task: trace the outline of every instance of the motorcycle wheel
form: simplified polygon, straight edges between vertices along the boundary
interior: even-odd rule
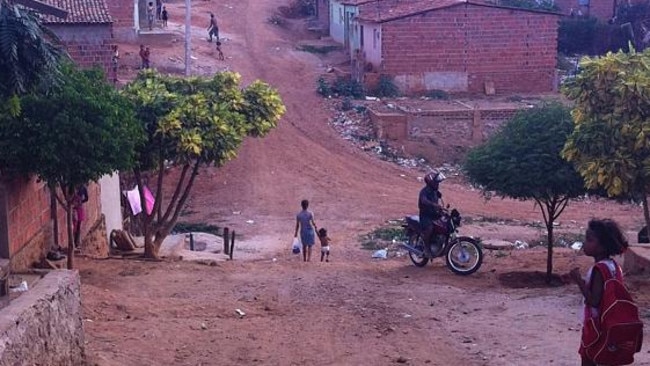
[[[424,267],[429,262],[429,258],[425,257],[424,254],[418,255],[412,252],[409,252],[409,256],[414,265],[418,267]],[[424,243],[420,235],[416,234],[412,234],[409,238],[408,244],[413,247],[424,253]]]
[[[469,275],[477,271],[482,264],[483,258],[482,250],[477,240],[469,237],[459,237],[452,242],[446,254],[446,264],[450,270],[456,274],[463,275]]]

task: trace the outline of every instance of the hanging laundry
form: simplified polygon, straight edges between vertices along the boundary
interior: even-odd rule
[[[142,210],[142,204],[140,199],[140,195],[137,187],[129,191],[125,191],[124,193],[126,196],[130,206],[132,212],[134,216],[139,214]],[[145,207],[146,205],[147,214],[151,214],[153,210],[155,199],[152,193],[146,185],[144,189]]]

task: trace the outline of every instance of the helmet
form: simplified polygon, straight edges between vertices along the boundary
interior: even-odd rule
[[[433,170],[424,177],[424,180],[427,185],[433,182],[442,182],[442,181],[447,178],[440,172],[436,170]]]

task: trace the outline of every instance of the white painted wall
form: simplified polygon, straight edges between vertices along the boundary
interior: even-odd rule
[[[121,195],[119,181],[119,173],[116,172],[112,175],[105,175],[98,182],[100,186],[101,212],[105,215],[106,228],[106,232],[109,237],[108,239],[110,243],[110,234],[112,230],[120,230],[123,228],[122,224]]]
[[[361,48],[365,55],[366,62],[370,62],[378,71],[382,61],[381,43],[382,45],[381,32],[381,25],[376,23],[363,22],[359,24],[363,26],[363,34],[359,35],[363,38],[363,45]]]
[[[332,39],[344,45],[345,25],[345,16],[344,12],[346,7],[339,2],[335,0],[330,0],[330,35]]]

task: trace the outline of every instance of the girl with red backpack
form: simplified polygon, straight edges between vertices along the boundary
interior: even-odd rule
[[[624,365],[633,363],[633,354],[639,352],[642,343],[643,325],[639,319],[638,310],[626,288],[623,284],[622,272],[619,266],[611,257],[622,253],[628,248],[628,244],[624,235],[617,223],[610,219],[594,220],[589,221],[583,250],[585,254],[594,258],[595,264],[589,270],[584,278],[581,277],[579,269],[575,268],[570,272],[571,278],[575,281],[584,297],[585,301],[583,329],[579,351],[583,366],[610,365]]]

